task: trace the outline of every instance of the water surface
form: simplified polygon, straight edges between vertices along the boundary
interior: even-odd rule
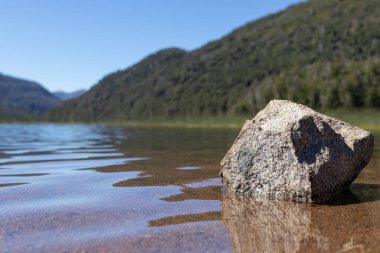
[[[362,172],[349,191],[345,192],[329,203],[321,205],[300,204],[223,196],[219,176],[219,162],[236,136],[239,130],[217,129],[193,129],[127,128],[96,125],[70,125],[37,124],[33,125],[0,125],[0,252],[210,252],[380,252],[380,143],[376,140],[375,151],[370,163]]]

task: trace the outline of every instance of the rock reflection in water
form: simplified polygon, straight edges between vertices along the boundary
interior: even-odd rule
[[[360,201],[351,193],[347,193],[341,198],[344,202],[337,199],[336,205],[314,205],[263,200],[254,200],[246,197],[232,196],[224,196],[222,200],[222,219],[229,230],[232,240],[235,253],[246,252],[275,252],[279,253],[302,252],[369,252],[373,249],[378,248],[377,243],[380,233],[378,216],[379,206],[378,202],[371,202],[356,204]]]

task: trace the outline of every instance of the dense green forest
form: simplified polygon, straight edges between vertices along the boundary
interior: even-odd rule
[[[0,121],[30,120],[35,120],[42,117],[48,110],[58,104],[61,101],[39,84],[35,82],[0,74]]]
[[[189,52],[175,48],[163,50],[147,57],[133,66],[106,76],[87,93],[76,99],[66,102],[50,111],[48,117],[52,120],[94,121],[99,120],[132,120],[137,119],[207,117],[231,116],[252,114],[260,109],[272,98],[290,99],[318,109],[349,108],[380,108],[380,0],[309,0],[245,25],[220,39],[209,43],[198,49]]]
[[[380,58],[371,58],[364,61],[348,62],[324,62],[313,64],[300,68],[296,67],[283,71],[276,75],[270,77],[261,82],[253,94],[260,95],[255,98],[258,107],[263,107],[271,98],[280,98],[297,101],[303,104],[326,110],[344,107],[344,108],[361,107],[376,107],[380,108]]]

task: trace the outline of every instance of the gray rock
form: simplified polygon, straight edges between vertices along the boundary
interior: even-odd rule
[[[222,168],[220,174],[226,192],[273,199],[303,202],[318,202],[326,200],[339,193],[350,185],[369,161],[372,154],[374,139],[373,134],[344,122],[318,113],[307,107],[290,101],[282,100],[273,100],[251,120],[246,121],[239,135],[221,163]]]

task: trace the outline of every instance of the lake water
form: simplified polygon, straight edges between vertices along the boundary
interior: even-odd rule
[[[362,172],[349,191],[327,204],[314,205],[249,199],[223,196],[221,189],[221,181],[218,175],[220,161],[238,134],[238,130],[218,129],[191,129],[127,128],[96,125],[64,125],[46,124],[20,125],[0,125],[0,252],[282,252],[380,252],[380,142],[380,134],[376,134],[375,149],[371,162]]]

